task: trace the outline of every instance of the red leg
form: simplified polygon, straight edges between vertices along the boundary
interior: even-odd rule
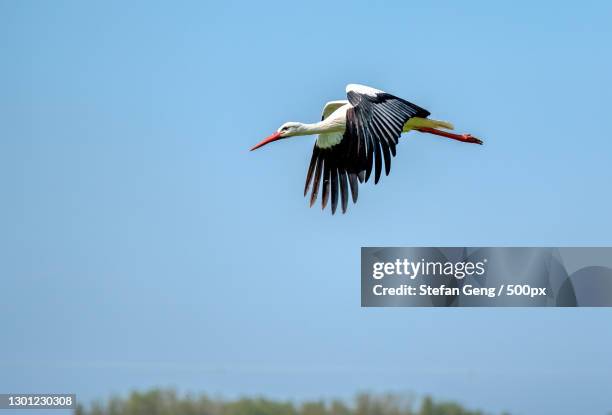
[[[460,141],[469,143],[473,143],[482,145],[483,141],[469,134],[455,134],[435,129],[426,127],[423,128],[418,128],[415,130],[425,133],[429,133],[449,138]]]

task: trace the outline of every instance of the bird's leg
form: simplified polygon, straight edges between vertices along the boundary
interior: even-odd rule
[[[483,141],[475,137],[470,134],[455,134],[439,130],[432,128],[424,127],[415,129],[420,132],[433,134],[449,138],[460,141],[469,143],[473,143],[482,145]]]

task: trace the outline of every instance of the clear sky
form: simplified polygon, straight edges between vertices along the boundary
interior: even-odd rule
[[[53,2],[0,0],[0,283],[0,392],[76,392],[82,401],[159,385],[229,397],[262,394],[277,398],[349,397],[358,390],[428,393],[492,411],[509,410],[516,414],[599,414],[612,410],[612,358],[611,309],[361,309],[359,289],[360,246],[467,246],[612,246],[611,196],[612,6],[609,2],[340,2]],[[344,216],[309,208],[301,192],[314,138],[301,137],[276,143],[251,154],[247,149],[287,121],[317,122],[324,102],[343,98],[346,83],[364,83],[404,97],[486,141],[481,147],[413,133],[403,138],[389,178],[360,188],[360,200]]]

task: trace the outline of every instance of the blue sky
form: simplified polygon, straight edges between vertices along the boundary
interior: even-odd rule
[[[260,394],[282,398],[349,397],[359,390],[428,393],[492,411],[509,410],[517,414],[607,413],[612,403],[602,390],[612,384],[612,311],[605,309],[360,309],[359,258],[360,246],[540,246],[612,245],[610,103],[612,99],[611,4],[601,1],[564,5],[557,2],[378,2],[285,2],[41,2],[0,0],[0,185],[3,195],[0,207],[0,326],[0,391],[77,393],[82,401],[159,385],[229,397]],[[301,137],[276,143],[251,154],[247,149],[287,121],[316,122],[325,101],[343,98],[346,83],[364,83],[401,96],[485,140],[483,147],[413,133],[402,139],[390,176],[360,189],[360,200],[343,216],[308,208],[301,191],[314,138]]]

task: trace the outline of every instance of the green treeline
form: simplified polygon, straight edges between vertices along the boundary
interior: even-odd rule
[[[353,402],[347,403],[339,400],[306,402],[298,404],[286,401],[278,401],[261,398],[246,398],[235,400],[223,400],[210,398],[205,395],[189,395],[181,396],[172,390],[155,390],[144,392],[134,392],[126,398],[114,397],[105,402],[96,402],[86,406],[79,405],[74,415],[485,415],[480,411],[468,410],[455,403],[447,402],[436,402],[429,397],[418,400],[411,398],[404,398],[397,395],[383,395],[359,394]]]

